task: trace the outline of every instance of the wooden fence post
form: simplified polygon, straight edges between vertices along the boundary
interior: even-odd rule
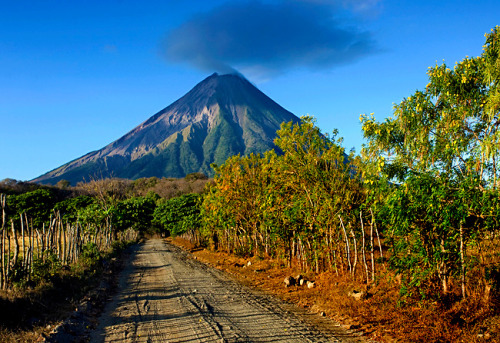
[[[17,261],[19,253],[19,244],[17,238],[17,234],[15,230],[14,222],[15,221],[11,220],[11,226],[12,234],[14,239],[15,247],[13,261],[13,266],[10,267],[14,267],[17,265]]]
[[[372,209],[370,207],[370,210],[372,217],[370,228],[370,238],[371,252],[370,250],[371,258],[372,272],[371,274],[372,278],[372,282],[376,281],[375,280],[375,269],[374,250],[374,241],[373,236],[374,222],[374,218]]]
[[[365,267],[366,279],[367,285],[369,282],[369,274],[368,267],[366,259],[365,242],[365,235],[364,224],[362,216],[362,211],[360,211],[360,216],[362,239],[362,254],[364,266]]]
[[[25,246],[24,223],[23,216],[24,215],[20,214],[21,233],[22,243],[21,241],[22,252],[22,256],[21,265],[22,269],[25,269]]]

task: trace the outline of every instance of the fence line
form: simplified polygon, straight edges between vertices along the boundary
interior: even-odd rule
[[[31,281],[37,265],[52,264],[56,263],[63,266],[71,265],[77,262],[86,244],[93,242],[99,251],[105,251],[110,248],[114,240],[125,241],[137,240],[138,233],[131,229],[118,233],[114,238],[111,225],[96,226],[88,224],[84,225],[79,222],[74,223],[64,222],[59,212],[54,212],[47,224],[43,223],[41,228],[33,226],[33,220],[25,212],[18,217],[19,230],[16,230],[14,217],[10,219],[10,223],[7,223],[6,208],[6,195],[0,193],[0,203],[2,211],[2,222],[0,240],[0,289],[9,289],[14,281]]]

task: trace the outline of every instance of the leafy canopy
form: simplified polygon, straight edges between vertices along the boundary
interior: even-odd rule
[[[496,26],[487,36],[482,55],[477,57],[466,57],[451,69],[444,63],[428,69],[429,82],[425,89],[405,98],[394,109],[394,116],[380,123],[372,116],[361,115],[364,136],[370,141],[363,153],[371,168],[371,174],[366,175],[367,179],[376,177],[400,181],[400,186],[394,188],[388,199],[385,207],[394,251],[391,262],[393,267],[405,276],[408,285],[418,289],[427,283],[437,280],[441,282],[443,293],[447,292],[449,278],[460,273],[465,281],[466,250],[468,245],[474,244],[483,233],[497,230],[500,217],[497,188],[500,133],[500,27]]]

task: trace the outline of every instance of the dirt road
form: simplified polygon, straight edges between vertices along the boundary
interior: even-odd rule
[[[120,275],[119,291],[106,307],[99,321],[98,328],[91,334],[91,342],[287,342],[360,342],[359,338],[349,335],[337,325],[326,318],[306,313],[266,295],[250,290],[231,279],[223,273],[192,259],[190,255],[182,250],[159,239],[152,239],[141,245]]]

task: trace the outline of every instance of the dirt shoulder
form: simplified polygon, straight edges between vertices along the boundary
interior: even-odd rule
[[[364,340],[327,318],[312,312],[301,310],[294,306],[271,297],[262,292],[251,290],[224,273],[198,261],[198,257],[160,239],[151,239],[141,246],[136,255],[120,274],[119,281],[119,291],[107,305],[103,314],[99,319],[97,329],[89,336],[92,342],[250,342],[360,342]]]
[[[378,342],[496,342],[500,336],[500,319],[497,306],[485,304],[475,299],[468,299],[451,307],[435,301],[422,301],[418,299],[402,298],[399,293],[400,285],[399,281],[390,270],[381,265],[380,276],[373,284],[368,285],[334,272],[301,274],[307,279],[315,282],[315,287],[310,289],[302,286],[284,287],[283,282],[286,276],[295,276],[300,273],[299,268],[285,266],[282,261],[259,257],[243,258],[221,252],[214,252],[199,248],[180,237],[171,241],[192,253],[194,258],[225,272],[252,288],[259,289],[288,303],[297,305],[308,313],[323,314],[352,334],[364,337],[367,341]],[[361,295],[355,298],[354,294]]]

